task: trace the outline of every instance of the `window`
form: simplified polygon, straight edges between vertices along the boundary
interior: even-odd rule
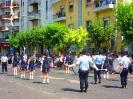
[[[5,12],[5,15],[10,15],[10,12]]]
[[[74,24],[69,24],[69,26],[68,27],[73,29],[74,28]]]
[[[86,0],[86,2],[91,2],[91,0]]]
[[[89,31],[91,26],[91,21],[86,21],[86,27],[87,31]]]
[[[91,4],[91,0],[86,0],[86,7],[90,6]]]
[[[73,11],[73,2],[69,2],[69,11]]]
[[[48,12],[48,1],[46,0],[46,12]]]
[[[11,2],[11,0],[6,0],[6,2],[5,0],[6,4],[10,4]]]
[[[103,22],[104,28],[109,25],[109,18],[103,18]]]
[[[61,6],[60,8],[60,12],[58,13],[58,17],[64,17],[65,15],[65,11],[64,6]]]

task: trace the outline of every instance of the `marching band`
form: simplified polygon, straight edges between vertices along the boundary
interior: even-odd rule
[[[120,74],[120,79],[122,88],[126,88],[127,87],[128,71],[129,66],[132,66],[132,57],[129,58],[127,52],[124,52],[124,55],[118,55],[113,59],[114,58],[110,57],[110,54],[104,55],[100,52],[95,55],[91,56],[87,54],[83,51],[81,56],[80,54],[75,60],[70,54],[64,56],[64,60],[61,61],[61,69],[64,64],[66,73],[69,73],[71,68],[73,69],[74,66],[79,66],[79,72],[78,70],[79,75],[80,85],[81,92],[87,92],[88,84],[88,75],[91,68],[92,66],[94,69],[94,84],[97,84],[97,80],[98,78],[98,83],[101,83],[101,72],[105,73],[103,78],[105,78],[109,79],[109,74],[114,72]],[[36,68],[38,64],[37,61],[37,57],[35,57],[35,55],[28,56],[25,54],[21,56],[17,51],[12,58],[12,62],[13,74],[15,77],[18,77],[18,70],[20,70],[20,78],[25,79],[26,79],[25,74],[26,76],[26,71],[30,70],[29,71],[29,78],[30,80],[34,79],[35,68]],[[60,59],[60,57],[53,58],[51,59],[48,54],[48,50],[47,49],[41,57],[39,57],[40,69],[42,72],[42,79],[43,79],[42,83],[49,83],[49,71],[51,67],[53,67],[53,65],[57,65],[59,63],[57,63]],[[1,57],[2,73],[7,72],[8,59],[6,55],[5,54]],[[53,63],[51,63],[52,61]],[[52,66],[50,65],[52,64]],[[56,59],[57,58],[59,59]],[[75,61],[76,60],[76,63]]]

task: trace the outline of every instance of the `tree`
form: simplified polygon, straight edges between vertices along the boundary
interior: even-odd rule
[[[109,25],[109,24],[105,26],[104,25],[102,21],[100,20],[96,20],[92,22],[91,25],[89,32],[88,30],[89,34],[89,37],[90,35],[91,41],[96,45],[94,46],[98,49],[103,48],[110,49],[111,47],[111,43],[114,38],[114,32],[113,25]]]
[[[69,29],[68,33],[65,34],[65,40],[67,49],[68,47],[69,49],[71,45],[75,45],[78,50],[77,51],[79,52],[84,48],[87,43],[88,39],[88,31],[87,33],[86,29],[84,29],[81,27],[78,29]]]
[[[17,36],[15,32],[14,34],[12,34],[9,38],[9,44],[15,48],[19,48],[20,46],[18,37]]]
[[[45,33],[44,31],[45,39],[45,44],[48,46],[46,47],[50,47],[57,51],[58,50],[59,52],[60,49],[64,50],[65,46],[65,37],[64,39],[65,35],[64,37],[65,33],[69,30],[68,29],[66,26],[59,23],[51,23],[53,24],[49,24],[44,27]]]
[[[116,15],[117,21],[117,26],[119,30],[122,34],[124,37],[124,43],[128,44],[130,41],[133,41],[133,3],[119,3],[116,12],[117,10],[116,14],[117,12],[117,17]]]

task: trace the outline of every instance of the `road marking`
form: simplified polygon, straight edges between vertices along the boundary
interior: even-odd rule
[[[72,80],[60,77],[57,77],[49,76],[50,79],[59,80],[66,80],[71,83],[74,83],[79,84],[79,81],[77,80]],[[42,78],[42,76],[37,76],[38,78]]]

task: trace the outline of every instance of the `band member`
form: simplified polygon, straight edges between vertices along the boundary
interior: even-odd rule
[[[24,79],[25,79],[25,75],[26,71],[27,68],[26,63],[23,59],[21,62],[21,68],[20,66],[21,74],[21,78]]]
[[[79,71],[80,85],[81,92],[87,92],[88,86],[88,75],[90,67],[90,64],[93,64],[93,62],[91,58],[89,56],[85,55],[86,53],[84,49],[82,52],[82,54],[79,58],[77,62],[77,63],[79,66]],[[92,65],[97,71],[98,69],[95,65]]]
[[[20,59],[19,54],[20,53],[16,52],[13,58],[13,75],[16,76],[18,75],[17,71],[17,67],[18,68],[20,64]]]
[[[32,55],[29,59],[29,67],[30,79],[34,79],[34,72],[36,64],[35,57],[33,56]]]
[[[6,55],[4,54],[1,58],[2,69],[2,73],[5,73],[3,72],[7,73],[7,69],[8,59]]]
[[[65,56],[64,61],[66,73],[70,73],[70,66],[68,65],[72,65],[73,61],[74,60],[70,54]]]
[[[121,73],[120,74],[121,82],[122,88],[126,88],[127,86],[128,72],[128,67],[131,62],[129,58],[128,57],[128,52],[124,52],[124,56],[122,58],[122,63],[123,69]]]
[[[45,56],[43,62],[42,67],[43,81],[42,83],[49,83],[49,75],[48,75],[50,67],[51,60],[50,59],[48,56],[48,52],[47,49],[44,53]]]
[[[103,78],[106,79],[104,78],[109,79],[109,68],[110,64],[109,59],[109,55],[108,53],[105,57],[103,68],[104,69],[103,74]]]
[[[99,70],[98,72],[95,68],[94,71],[94,80],[96,85],[97,83],[97,76],[99,80],[98,84],[99,83],[101,83],[101,70],[100,70],[102,67],[104,63],[104,58],[102,54],[101,53],[100,51],[98,54],[99,55],[94,56],[94,60],[96,65]]]

